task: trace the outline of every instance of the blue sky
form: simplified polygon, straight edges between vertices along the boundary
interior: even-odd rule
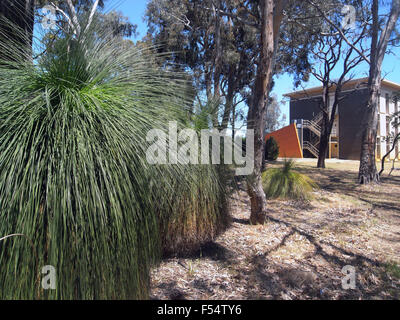
[[[110,8],[114,8],[129,17],[130,21],[138,25],[139,36],[135,40],[141,39],[146,34],[147,28],[146,24],[143,20],[146,8],[147,0],[109,0],[105,10],[109,10]],[[400,83],[400,48],[397,48],[394,55],[387,55],[383,65],[383,74],[386,75],[386,79],[395,82]],[[283,98],[283,94],[294,91],[293,80],[288,74],[279,75],[275,80],[275,85],[273,93],[277,95],[281,102]],[[355,70],[356,78],[368,76],[368,65],[364,63]],[[305,88],[320,86],[319,82],[315,79],[311,79],[308,83],[304,84]],[[289,119],[289,106],[288,101],[285,101],[281,108],[283,113],[286,114],[287,119]]]

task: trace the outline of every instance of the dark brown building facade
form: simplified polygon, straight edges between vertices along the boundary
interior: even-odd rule
[[[366,87],[367,79],[350,80],[346,85],[342,94],[343,99],[339,104],[335,119],[334,125],[330,139],[329,158],[335,158],[353,160],[359,160],[360,158],[362,129],[365,118],[365,110],[368,99],[368,91]],[[300,142],[303,149],[304,157],[316,157],[318,148],[319,138],[318,132],[322,118],[321,110],[319,107],[319,102],[322,95],[322,87],[318,87],[288,94],[285,96],[290,97],[290,123],[296,123],[299,131]],[[382,85],[382,92],[380,100],[378,125],[377,158],[379,158],[385,154],[388,149],[390,144],[386,142],[386,137],[390,132],[395,133],[396,129],[391,127],[389,118],[391,114],[398,111],[398,105],[393,100],[393,94],[400,92],[400,85],[389,81],[383,80]],[[399,157],[397,148],[389,157]],[[333,91],[330,98],[330,106],[332,106],[333,100]]]

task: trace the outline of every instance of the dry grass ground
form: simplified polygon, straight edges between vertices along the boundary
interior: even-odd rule
[[[320,188],[314,192],[312,202],[269,200],[268,222],[262,226],[249,226],[249,201],[242,182],[238,182],[238,186],[231,199],[232,222],[230,228],[213,242],[207,244],[198,252],[189,257],[179,257],[163,261],[152,273],[152,299],[400,299],[400,177],[398,172],[390,177],[384,176],[381,185],[361,186],[356,183],[358,162],[329,162],[326,170],[315,169],[315,161],[297,162],[297,170],[310,176],[319,184]],[[342,268],[348,264],[356,268],[356,289],[343,290],[342,285]]]

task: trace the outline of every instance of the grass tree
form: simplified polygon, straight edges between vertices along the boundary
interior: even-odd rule
[[[143,50],[124,45],[119,38],[110,37],[93,21],[91,28],[78,35],[73,31],[58,38],[40,59],[34,63],[18,49],[21,43],[5,37],[0,42],[0,51],[14,55],[14,59],[0,61],[0,237],[0,299],[100,299],[147,298],[149,287],[149,268],[161,253],[161,239],[172,239],[171,232],[181,238],[180,245],[192,244],[213,237],[220,214],[222,194],[216,169],[210,166],[164,165],[150,165],[146,160],[146,133],[153,128],[167,130],[168,120],[177,121],[180,127],[185,126],[186,108],[190,105],[183,94],[186,84],[180,75],[158,68]],[[42,266],[51,265],[56,269],[56,290],[43,290],[40,281]]]
[[[302,200],[309,200],[311,197],[311,192],[317,188],[317,184],[309,177],[294,170],[294,160],[285,160],[284,165],[280,168],[271,168],[264,172],[262,177],[264,189],[267,198],[295,199]]]

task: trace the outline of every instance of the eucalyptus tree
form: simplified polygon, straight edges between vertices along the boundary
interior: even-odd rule
[[[315,70],[311,73],[322,83],[323,91],[319,106],[322,112],[321,134],[319,144],[319,148],[317,168],[325,168],[325,161],[329,148],[329,138],[331,135],[339,103],[347,97],[347,94],[342,94],[343,87],[355,76],[350,72],[364,60],[358,56],[353,56],[353,50],[351,47],[345,48],[342,37],[326,38],[314,52],[317,59],[321,62],[321,66],[319,70]],[[340,69],[338,78],[334,78],[333,75],[336,67]],[[363,35],[356,37],[353,43],[359,43]],[[333,97],[331,99],[331,93],[333,93]]]
[[[42,21],[50,17],[55,19],[54,23],[56,24],[60,31],[67,32],[71,29],[77,38],[81,32],[89,29],[95,17],[100,20],[103,27],[111,31],[111,35],[116,36],[129,37],[136,34],[137,25],[132,24],[122,13],[112,10],[104,13],[105,4],[105,0],[83,0],[75,1],[71,0],[63,1],[38,0],[36,8],[41,10],[37,10],[36,14],[39,20]],[[86,22],[82,31],[82,21]],[[86,19],[80,19],[80,16],[86,16]]]
[[[104,7],[104,0],[57,0],[53,1],[45,0],[2,0],[0,3],[0,41],[12,42],[21,44],[20,48],[28,52],[29,56],[32,49],[33,37],[33,32],[35,24],[35,18],[38,18],[40,21],[49,17],[48,12],[42,12],[42,10],[45,7],[53,12],[57,18],[57,24],[63,22],[63,26],[76,30],[76,35],[81,28],[78,24],[78,16],[84,13],[90,12],[88,19],[89,23],[85,26],[88,28],[97,10]]]
[[[147,17],[149,28],[147,39],[161,44],[161,50],[171,52],[173,62],[182,64],[183,69],[190,70],[202,93],[204,89],[208,102],[219,100],[219,87],[224,97],[234,96],[242,98],[248,107],[247,128],[255,131],[255,143],[254,172],[248,179],[248,190],[251,201],[252,213],[250,219],[252,223],[261,223],[265,220],[266,202],[261,183],[261,174],[264,150],[264,136],[267,104],[273,84],[273,75],[282,72],[289,72],[296,75],[296,82],[308,77],[307,73],[302,71],[309,68],[308,53],[313,40],[308,33],[299,34],[295,26],[301,20],[310,24],[314,21],[308,17],[309,6],[297,1],[257,1],[253,0],[239,1],[218,1],[206,0],[200,1],[154,0],[149,2]],[[229,113],[234,117],[236,109],[227,107],[231,103],[226,103],[222,118],[223,127],[226,126]],[[222,70],[219,65],[222,51]],[[221,28],[221,39],[217,28]],[[218,75],[221,69],[222,75]],[[219,78],[221,84],[217,83]]]
[[[57,19],[57,23],[65,28],[68,32],[71,30],[73,34],[78,38],[82,32],[83,33],[89,29],[96,13],[98,9],[104,7],[104,0],[58,0],[54,1],[44,0],[37,0],[37,8],[44,8],[46,12],[44,16],[45,19],[49,17],[48,13],[54,14]],[[84,14],[88,14],[88,19],[87,17],[85,25],[82,29],[81,22],[83,20],[78,17]]]
[[[371,41],[370,48],[370,56],[367,56],[351,43],[343,31],[340,25],[331,20],[321,8],[320,4],[312,0],[306,1],[317,10],[321,15],[335,30],[344,40],[346,44],[352,47],[356,53],[360,55],[369,65],[369,71],[368,84],[369,96],[365,113],[361,145],[360,164],[358,179],[360,184],[368,184],[372,182],[379,182],[379,176],[376,166],[376,159],[375,155],[378,119],[378,108],[381,89],[382,73],[382,65],[386,54],[390,51],[392,46],[398,44],[400,38],[397,26],[400,14],[400,0],[392,0],[389,2],[385,2],[377,0],[363,1],[351,1],[370,11],[372,19],[368,29]]]
[[[311,33],[299,34],[295,26],[300,21],[310,24],[314,21],[309,18],[314,16],[304,2],[280,0],[249,1],[242,2],[242,10],[247,14],[237,16],[236,21],[251,26],[256,26],[259,52],[258,50],[255,60],[257,69],[248,106],[247,128],[254,131],[254,173],[247,178],[247,186],[251,204],[251,212],[250,221],[254,224],[264,223],[266,216],[266,200],[261,181],[261,173],[263,165],[264,145],[264,135],[266,123],[267,104],[273,84],[273,75],[285,71],[294,74],[298,81],[308,77],[308,73],[302,71],[310,68],[308,53],[313,44]],[[300,54],[293,54],[295,52]]]
[[[371,28],[372,37],[371,38],[371,53],[369,77],[368,81],[369,97],[365,122],[362,138],[359,175],[359,183],[366,184],[379,181],[379,175],[377,171],[375,156],[378,116],[378,109],[381,89],[382,71],[382,64],[389,44],[391,40],[400,15],[400,0],[392,0],[389,14],[386,19],[383,29],[381,29],[381,17],[379,17],[379,0],[373,0],[371,8],[373,20]]]
[[[247,186],[251,204],[251,211],[250,222],[254,224],[261,224],[265,222],[266,216],[266,199],[261,178],[261,173],[263,164],[265,123],[266,113],[266,102],[268,98],[276,63],[276,59],[280,36],[280,29],[284,16],[284,10],[288,4],[288,0],[263,0],[259,2],[260,22],[260,34],[259,41],[260,53],[258,57],[256,77],[252,97],[252,103],[249,107],[247,119],[247,126],[248,130],[254,130],[254,170],[253,174],[249,176]]]
[[[337,32],[333,27],[322,18],[320,18],[320,28],[314,29],[313,36],[315,45],[310,49],[311,59],[314,65],[309,71],[321,84],[323,89],[322,96],[316,99],[321,110],[322,116],[320,137],[319,141],[318,168],[325,168],[325,161],[329,148],[329,138],[331,134],[337,109],[340,102],[347,97],[347,94],[342,94],[343,87],[355,76],[352,72],[357,66],[364,62],[364,57],[369,57],[370,49],[367,43],[368,37],[368,25],[370,22],[370,15],[366,12],[362,15],[350,17],[343,14],[346,13],[345,1],[340,1],[334,0],[325,2],[323,8],[321,3],[318,9],[323,11],[326,16],[337,25],[341,25],[341,33]],[[340,34],[345,35],[349,43],[348,45]],[[307,28],[302,29],[307,32]],[[360,7],[356,7],[360,11]]]
[[[286,119],[286,115],[282,113],[281,107],[281,103],[278,100],[277,96],[273,93],[269,99],[269,102],[267,106],[266,121],[266,130],[264,130],[268,133],[278,130],[284,123]]]
[[[197,92],[197,103],[201,106],[208,105],[213,113],[213,125],[224,129],[228,127],[229,121],[233,122],[235,107],[246,99],[255,74],[255,68],[254,64],[257,53],[257,37],[256,28],[241,24],[237,24],[237,20],[224,14],[236,12],[239,1],[211,0],[193,1],[189,0],[179,1],[152,0],[148,4],[146,16],[149,28],[147,39],[151,42],[159,45],[159,51],[171,53],[166,59],[174,65],[190,72]]]
[[[50,50],[52,50],[54,45],[60,37],[64,37],[66,34],[74,36],[75,40],[84,42],[84,38],[95,21],[97,26],[102,24],[103,32],[102,34],[111,37],[118,37],[124,45],[133,45],[130,40],[125,39],[136,34],[137,26],[129,21],[129,19],[120,12],[112,10],[104,11],[105,1],[95,0],[85,0],[75,1],[71,0],[65,1],[58,1],[38,0],[36,8],[36,22],[41,24],[44,29],[41,35],[40,47],[35,54],[34,59],[39,58],[45,54]]]

